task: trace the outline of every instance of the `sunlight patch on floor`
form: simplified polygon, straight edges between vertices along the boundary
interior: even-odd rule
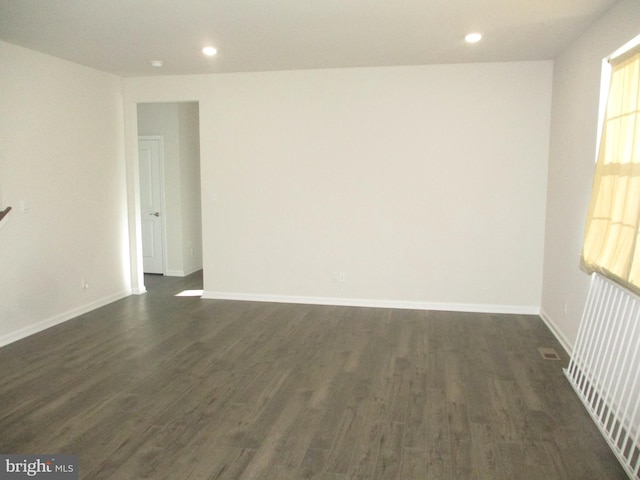
[[[186,297],[201,297],[203,294],[203,290],[183,290],[183,291],[175,295],[175,296]]]

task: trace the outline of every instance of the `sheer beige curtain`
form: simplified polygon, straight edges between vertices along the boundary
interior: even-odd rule
[[[635,291],[640,292],[640,137],[640,47],[636,47],[620,57],[611,61],[612,68],[610,88],[594,180],[591,201],[587,220],[582,258],[583,264],[588,271],[597,271],[624,284]]]

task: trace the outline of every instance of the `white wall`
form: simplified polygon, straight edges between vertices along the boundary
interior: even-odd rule
[[[181,184],[182,224],[183,241],[182,246],[183,268],[184,273],[188,274],[202,269],[202,219],[201,196],[200,161],[199,114],[198,103],[179,103],[179,124],[181,171],[180,177]]]
[[[135,102],[168,102],[188,99],[200,101],[205,291],[212,297],[254,298],[363,303],[495,311],[539,311],[541,288],[552,66],[551,62],[454,65],[233,74],[227,75],[133,78],[124,80],[127,124],[135,124]],[[133,129],[128,129],[130,170],[135,164]],[[346,272],[346,282],[335,282],[335,272]]]
[[[569,351],[575,340],[588,288],[588,276],[579,269],[579,256],[582,246],[584,224],[590,195],[595,164],[599,101],[602,60],[625,43],[640,33],[640,3],[636,0],[622,0],[617,3],[554,62],[553,98],[547,208],[542,307],[542,315]]]
[[[122,90],[119,78],[5,43],[0,41],[0,112],[0,172],[1,208],[7,205],[14,207],[5,226],[0,231],[0,346],[128,294],[130,289],[127,221]],[[20,212],[22,201],[29,208],[27,213]],[[89,283],[89,289],[82,289],[83,280]]]
[[[155,103],[138,105],[138,135],[161,135],[164,139],[164,177],[166,249],[166,275],[184,276],[202,268],[200,183],[198,104],[191,103]]]

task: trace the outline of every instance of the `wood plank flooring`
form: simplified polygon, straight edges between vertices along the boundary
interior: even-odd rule
[[[377,479],[482,480],[625,479],[624,473],[560,371],[569,360],[541,320],[534,316],[477,314],[206,300],[173,296],[184,289],[201,288],[201,274],[181,278],[147,277],[148,294],[130,297],[0,349],[0,453],[66,453],[79,455],[81,480],[212,479],[318,480]],[[553,347],[562,355],[562,361],[542,360],[537,347]]]

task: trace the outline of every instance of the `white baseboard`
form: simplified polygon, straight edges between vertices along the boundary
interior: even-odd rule
[[[253,301],[285,303],[366,307],[423,310],[487,313],[496,313],[537,315],[541,312],[539,306],[465,304],[459,304],[409,301],[365,299],[360,299],[333,297],[321,297],[287,296],[264,294],[252,294],[228,292],[204,291],[201,298],[207,299]]]
[[[67,321],[101,307],[113,302],[129,296],[131,292],[127,290],[103,298],[82,306],[40,321],[19,330],[4,335],[0,337],[0,347],[7,345]]]
[[[168,270],[165,272],[165,276],[185,277],[186,276],[190,275],[202,269],[202,266],[198,267],[192,267],[191,269],[183,270]]]
[[[194,267],[193,267],[184,271],[184,276],[187,276],[197,272],[203,269],[203,267],[201,266],[196,266]]]
[[[542,307],[539,314],[542,319],[552,333],[560,343],[568,355],[571,356],[573,348],[562,332],[558,329],[555,323]]]
[[[166,270],[164,273],[165,276],[182,277],[186,276],[183,270]]]

